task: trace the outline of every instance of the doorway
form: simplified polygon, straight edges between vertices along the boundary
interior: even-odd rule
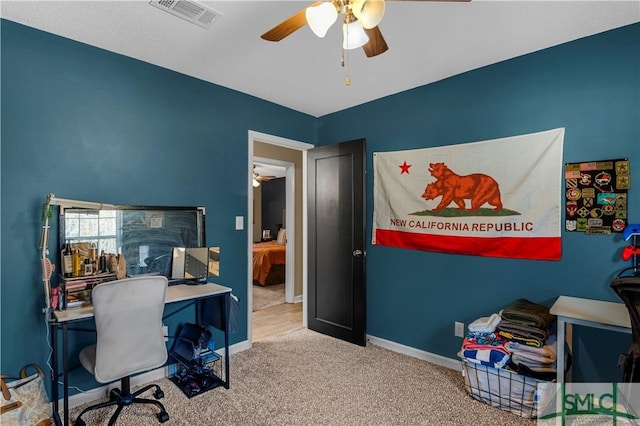
[[[306,222],[305,218],[306,202],[305,179],[306,150],[313,148],[313,145],[256,132],[249,131],[248,143],[249,177],[247,232],[248,236],[248,277],[247,298],[248,306],[247,337],[250,343],[266,337],[271,334],[277,334],[306,325]],[[262,227],[255,216],[256,212],[253,185],[254,163],[283,168],[285,177],[286,207],[282,215],[282,223],[286,231],[285,294],[286,303],[253,312],[254,297],[253,254],[254,244],[257,236],[262,236]]]

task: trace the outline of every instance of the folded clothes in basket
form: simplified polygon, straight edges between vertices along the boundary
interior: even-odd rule
[[[542,347],[548,337],[548,332],[545,330],[530,326],[523,325],[509,321],[503,319],[498,326],[498,334],[502,337],[509,340],[519,342],[531,346],[538,347]]]
[[[552,334],[547,339],[545,343],[542,347],[535,347],[514,341],[508,341],[505,346],[508,351],[512,353],[512,355],[529,363],[546,364],[553,364],[556,360],[557,352],[556,335]]]
[[[531,360],[530,358],[524,357],[522,355],[513,353],[511,357],[512,363],[519,367],[525,367],[529,370],[533,372],[540,373],[556,373],[557,367],[555,362],[551,363],[542,363]]]
[[[497,333],[471,333],[463,340],[461,356],[473,362],[492,367],[499,368],[503,367],[509,361],[509,352],[505,349],[506,340],[497,335]]]
[[[552,326],[556,319],[556,316],[550,313],[549,308],[539,304],[537,304],[526,299],[518,299],[510,305],[502,310],[501,314],[502,320],[507,320],[511,322],[544,330],[548,330]]]
[[[550,335],[545,345],[539,348],[537,348],[515,342],[509,342],[505,345],[511,352],[511,363],[520,374],[540,378],[553,378],[557,370],[556,357],[556,335]]]
[[[536,379],[520,375],[503,368],[494,368],[477,364],[463,358],[462,365],[466,391],[473,398],[500,409],[511,412],[525,418],[537,418],[537,385],[541,382]]]
[[[523,364],[516,365],[512,363],[509,363],[506,368],[516,372],[520,375],[531,378],[544,381],[548,381],[550,382],[555,380],[557,376],[557,368],[550,369],[546,371],[535,371]]]
[[[477,319],[468,325],[468,331],[472,332],[491,333],[495,331],[497,327],[501,320],[501,317],[495,313],[488,317],[482,317]]]
[[[462,349],[497,349],[503,352],[508,353],[505,347],[507,340],[500,336],[495,332],[493,333],[469,333],[464,339],[462,345]]]
[[[462,356],[469,361],[479,364],[496,368],[500,368],[504,367],[510,358],[509,354],[503,351],[495,349],[463,349]]]

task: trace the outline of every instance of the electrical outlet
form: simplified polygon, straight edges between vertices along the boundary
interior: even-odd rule
[[[168,326],[164,325],[163,324],[162,330],[165,342],[168,342]]]
[[[456,337],[464,337],[464,323],[455,321],[457,322],[453,323],[455,324],[454,329],[454,333]]]

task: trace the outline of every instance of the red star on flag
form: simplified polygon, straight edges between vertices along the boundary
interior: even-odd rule
[[[398,166],[401,168],[401,174],[405,174],[403,173],[409,174],[409,169],[411,166],[409,163],[408,165],[406,161],[404,161],[402,165]]]

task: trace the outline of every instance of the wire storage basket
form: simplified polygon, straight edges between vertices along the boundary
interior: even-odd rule
[[[462,373],[464,378],[466,391],[473,398],[497,408],[516,414],[524,418],[536,418],[538,401],[537,394],[538,384],[544,381],[521,375],[506,369],[486,366],[462,359]]]

